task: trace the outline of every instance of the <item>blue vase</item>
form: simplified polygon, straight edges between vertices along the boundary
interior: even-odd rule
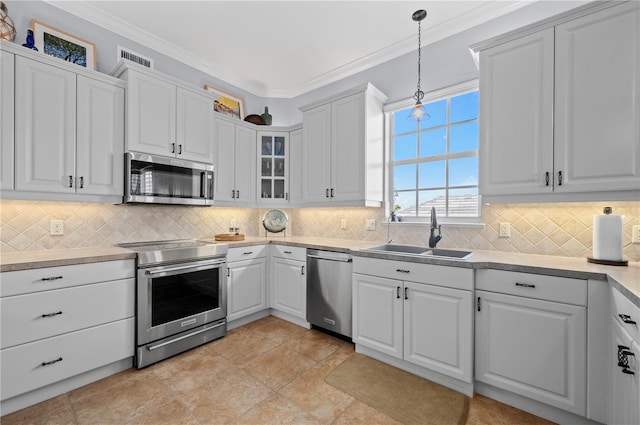
[[[33,50],[38,51],[38,48],[35,46],[34,41],[34,37],[33,32],[30,28],[27,35],[26,40],[26,41],[22,46]]]

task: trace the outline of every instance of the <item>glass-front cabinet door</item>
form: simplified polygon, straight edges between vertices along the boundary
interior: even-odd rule
[[[287,204],[289,200],[288,188],[289,184],[288,180],[289,172],[288,168],[289,142],[288,132],[258,132],[258,156],[259,160],[258,185],[258,195],[259,203],[264,204]]]

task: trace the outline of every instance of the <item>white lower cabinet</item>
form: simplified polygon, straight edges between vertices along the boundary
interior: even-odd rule
[[[387,355],[468,383],[472,382],[472,287],[472,269],[459,268],[356,257],[354,261],[353,288],[353,341],[357,344]],[[396,274],[403,278],[392,278]]]
[[[478,270],[476,276],[475,351],[475,380],[586,417],[587,377],[587,337],[586,281],[521,273],[486,270]],[[543,299],[553,295],[552,289],[556,291],[560,298],[567,297],[574,303],[550,301]],[[572,294],[566,288],[572,286],[576,293]]]
[[[228,253],[227,308],[227,321],[232,321],[266,309],[267,303],[266,281],[267,273],[266,255],[267,245],[235,248],[230,248]]]
[[[271,278],[271,301],[270,306],[275,310],[286,313],[298,319],[306,320],[306,248],[272,245]]]
[[[2,273],[2,289],[0,301],[1,321],[2,325],[0,359],[2,366],[1,382],[3,407],[5,401],[92,370],[132,357],[134,349],[134,333],[135,265],[133,260],[120,260],[106,262],[35,269]]]
[[[611,320],[612,338],[608,352],[608,364],[610,380],[609,413],[609,423],[617,425],[635,425],[640,423],[640,341],[638,337],[640,318],[640,309],[632,303],[616,290],[612,288],[612,299]]]

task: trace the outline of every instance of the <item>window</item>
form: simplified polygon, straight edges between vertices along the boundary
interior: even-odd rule
[[[410,115],[413,105],[406,107],[406,103],[390,112],[390,171],[389,175],[391,192],[389,198],[396,215],[407,221],[421,221],[430,216],[431,207],[435,207],[438,218],[450,218],[455,221],[465,218],[479,218],[478,173],[478,98],[477,82],[471,87],[455,88],[423,102],[429,118],[418,121]]]

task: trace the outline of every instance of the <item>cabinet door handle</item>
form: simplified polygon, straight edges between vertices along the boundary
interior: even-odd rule
[[[477,311],[480,312],[481,310],[481,300],[480,302],[481,298],[479,297],[477,297]]]
[[[82,175],[80,178],[80,189],[84,188],[84,179]]]
[[[63,279],[63,276],[53,276],[51,277],[41,278],[41,281],[51,281],[56,280]]]
[[[537,287],[533,284],[530,284],[517,282],[516,281],[515,285],[520,287],[527,288],[534,288]]]
[[[401,290],[400,286],[397,286],[396,289],[396,299],[400,299],[400,288]]]
[[[227,277],[230,277],[230,268],[227,268]]]
[[[239,199],[240,197],[240,191],[238,190],[234,191],[236,192],[236,198]]]
[[[330,193],[330,197],[333,198],[334,196],[334,190],[335,189],[331,188]]]
[[[305,266],[303,266],[305,265],[301,266],[301,275],[305,275]]]
[[[51,365],[62,361],[64,359],[61,357],[57,358],[57,359],[45,362],[42,362],[41,365],[42,366],[44,367],[45,366]]]
[[[175,153],[175,143],[171,143],[171,153]]]
[[[410,270],[400,269],[396,269],[396,272],[404,273],[408,273],[406,274],[410,273]]]
[[[624,370],[629,368],[628,357],[630,355],[635,357],[635,353],[631,352],[629,347],[621,345],[618,345],[618,366],[622,368],[624,372]]]
[[[327,187],[326,192],[326,198],[329,198],[329,190]]]
[[[182,154],[182,144],[178,144],[178,154]]]
[[[62,311],[57,311],[59,312],[56,312],[44,314],[41,315],[42,318],[52,317],[63,314],[62,313]]]
[[[545,186],[549,186],[550,182],[550,173],[547,171],[545,174]]]
[[[69,175],[69,186],[67,187],[72,188],[73,186],[73,176],[71,175]]]
[[[561,186],[562,184],[562,171],[558,171],[558,186]]]
[[[635,375],[634,371],[632,371],[627,367],[623,368],[622,369],[622,373],[626,374]]]
[[[633,324],[633,325],[637,324],[636,321],[632,320],[631,317],[631,316],[624,314],[619,314],[619,316],[624,323],[629,324]]]
[[[232,199],[235,199],[236,197],[235,192],[237,191],[233,190],[232,191]]]
[[[404,299],[407,300],[408,300],[408,289],[406,286],[404,289]]]

